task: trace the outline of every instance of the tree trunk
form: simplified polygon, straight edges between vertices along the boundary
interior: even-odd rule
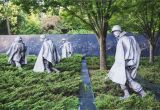
[[[6,22],[8,35],[11,35],[10,24],[8,18],[6,18]]]
[[[100,70],[106,70],[106,37],[102,36],[101,35],[99,39],[100,51]]]
[[[150,41],[149,43],[149,63],[152,63],[150,64],[154,63],[154,52],[155,48],[153,47],[155,47]]]

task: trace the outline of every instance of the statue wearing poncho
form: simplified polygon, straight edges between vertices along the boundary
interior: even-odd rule
[[[21,66],[23,64],[27,64],[26,54],[27,48],[23,42],[21,37],[18,36],[18,38],[17,36],[14,42],[10,47],[8,51],[6,53],[9,57],[8,62],[11,64],[16,65],[16,67],[19,67],[17,68],[22,69]]]
[[[60,57],[55,45],[54,45],[52,41],[46,38],[45,35],[41,35],[40,38],[41,36],[41,41],[43,41],[43,43],[40,51],[35,64],[34,67],[33,71],[36,72],[44,72],[46,69],[48,73],[53,72],[51,71],[59,72],[57,69],[52,67],[52,65],[53,65],[57,64],[60,60]]]
[[[71,57],[73,51],[72,46],[70,42],[66,41],[66,39],[62,39],[63,45],[59,47],[62,48],[62,58],[66,58]]]
[[[141,96],[145,96],[145,93],[142,87],[139,83],[134,80],[136,76],[138,67],[139,65],[141,51],[139,46],[134,37],[132,36],[128,36],[127,37],[126,32],[122,32],[120,26],[115,25],[117,26],[113,27],[112,31],[115,37],[117,37],[118,40],[117,44],[115,57],[115,61],[112,67],[109,72],[108,77],[114,82],[120,84],[121,88],[124,92],[124,97],[121,98],[123,99],[129,97],[129,93],[126,84],[128,83],[130,88],[131,88],[136,92],[140,94]]]
[[[135,38],[132,36],[125,36],[126,32],[122,32],[119,37],[118,40],[116,48],[115,61],[109,73],[109,77],[112,81],[117,83],[120,84],[124,85],[126,82],[127,81],[126,76],[126,68],[124,67],[128,67],[132,68],[131,75],[132,78],[135,79],[137,72],[138,64],[139,66],[140,54],[141,52],[139,46],[136,42]]]

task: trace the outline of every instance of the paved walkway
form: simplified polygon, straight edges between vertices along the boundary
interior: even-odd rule
[[[81,76],[82,84],[80,86],[80,91],[79,102],[79,106],[78,110],[96,110],[96,107],[94,103],[95,103],[94,96],[92,89],[92,87],[90,81],[89,73],[86,62],[85,57],[82,58],[81,71]]]

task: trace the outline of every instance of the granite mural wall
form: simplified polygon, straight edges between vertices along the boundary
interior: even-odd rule
[[[99,45],[97,41],[96,36],[93,34],[78,34],[74,35],[70,34],[63,34],[57,35],[53,34],[55,35],[47,35],[48,38],[52,39],[52,40],[56,45],[58,49],[60,54],[61,54],[60,45],[62,45],[62,43],[61,39],[64,38],[68,40],[68,41],[72,43],[73,48],[73,52],[75,53],[79,53],[81,54],[85,53],[90,56],[98,56],[99,54]],[[28,52],[29,54],[33,54],[37,55],[38,54],[41,47],[42,42],[40,42],[39,37],[41,35],[20,35],[22,38],[24,42],[27,46],[28,48]],[[5,53],[16,37],[16,35],[0,35],[0,53]],[[107,50],[107,54],[110,55],[114,55],[115,51],[116,43],[117,42],[115,38],[111,35],[108,35],[107,40],[107,45],[106,43]],[[142,36],[141,36],[136,37],[136,38],[140,45],[142,52],[142,56],[148,56],[149,45],[148,44],[147,40]],[[156,49],[156,55],[160,55],[160,41],[159,39],[158,45]]]

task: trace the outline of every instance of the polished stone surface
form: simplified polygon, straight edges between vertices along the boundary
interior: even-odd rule
[[[79,102],[79,106],[78,110],[96,110],[95,101],[94,94],[92,88],[91,81],[90,83],[89,71],[87,67],[87,66],[86,62],[85,57],[83,57],[81,65],[81,76],[82,84],[80,85],[80,89]]]
[[[68,41],[72,43],[73,47],[73,53],[85,53],[88,55],[99,55],[99,45],[97,41],[96,36],[93,34],[74,34],[76,35],[68,34],[57,34],[52,35],[46,35],[53,40],[53,42],[57,45],[58,49],[59,47],[62,43],[62,38],[66,38]],[[37,55],[40,49],[41,43],[39,39],[39,36],[41,35],[23,35],[21,36],[28,47],[29,54],[35,54]],[[6,51],[14,40],[16,36],[17,35],[0,35],[0,53],[2,53],[6,52]],[[110,55],[114,55],[115,51],[116,44],[116,40],[112,35],[108,35],[107,40],[107,45],[106,43],[107,49],[107,54]],[[136,38],[139,43],[142,50],[142,56],[148,56],[148,52],[149,48],[147,40],[142,36],[138,36],[140,37],[136,37]],[[158,44],[158,45],[156,49],[156,55],[160,55],[160,38]],[[59,51],[61,55],[61,51],[59,49]]]

